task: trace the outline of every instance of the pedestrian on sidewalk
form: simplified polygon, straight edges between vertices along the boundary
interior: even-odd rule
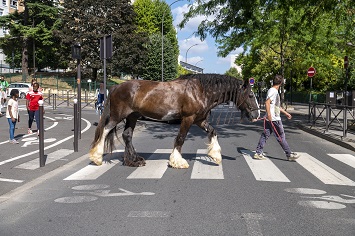
[[[36,81],[33,85],[33,91],[27,93],[26,98],[26,105],[28,112],[29,116],[28,121],[28,134],[32,134],[33,132],[31,128],[34,119],[36,120],[37,130],[37,135],[39,135],[39,124],[40,120],[39,115],[39,106],[38,101],[43,99],[42,93],[39,90],[38,92],[39,86],[39,85]]]
[[[5,107],[5,104],[7,96],[6,92],[9,85],[7,81],[6,81],[4,76],[2,74],[0,77],[0,117],[3,116],[2,112],[2,108]]]
[[[267,140],[273,132],[277,140],[281,146],[284,151],[286,155],[287,160],[294,161],[300,156],[296,153],[291,151],[286,139],[284,130],[280,115],[281,112],[286,115],[287,118],[290,119],[292,118],[291,114],[290,114],[281,107],[280,97],[278,92],[281,85],[282,85],[284,78],[280,75],[276,75],[273,80],[273,86],[268,90],[265,103],[266,113],[264,120],[264,132],[262,133],[257,146],[255,156],[252,158],[260,160],[266,159],[263,153],[263,149],[265,145]]]
[[[9,142],[13,144],[17,144],[19,143],[14,137],[15,127],[17,122],[20,122],[20,118],[18,110],[18,104],[19,90],[17,89],[12,89],[10,93],[10,98],[7,104],[6,115],[9,125],[9,131],[10,137]]]

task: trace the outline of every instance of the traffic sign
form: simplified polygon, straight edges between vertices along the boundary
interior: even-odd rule
[[[316,73],[316,71],[314,67],[310,67],[307,72],[308,77],[313,77]]]
[[[254,85],[255,81],[254,78],[249,78],[249,81],[250,85]]]
[[[348,56],[345,56],[344,59],[344,68],[347,69],[349,64],[349,61]]]

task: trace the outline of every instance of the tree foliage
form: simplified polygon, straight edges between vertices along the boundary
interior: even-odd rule
[[[96,80],[97,71],[102,68],[102,62],[100,59],[99,39],[107,35],[112,35],[113,43],[113,54],[109,68],[113,74],[118,74],[123,73],[138,76],[141,72],[143,68],[142,62],[146,51],[143,45],[146,41],[146,37],[144,33],[138,33],[135,23],[135,19],[136,15],[131,4],[130,0],[115,1],[105,0],[98,1],[92,0],[83,0],[81,1],[65,1],[62,17],[63,23],[63,28],[56,33],[61,37],[63,45],[66,45],[68,48],[75,43],[80,43],[83,68],[91,69],[93,73],[93,79]],[[70,59],[70,51],[68,50],[67,58]]]
[[[242,65],[244,78],[253,77],[257,80],[268,81],[274,74],[279,73],[288,79],[288,87],[292,83],[294,88],[301,90],[310,88],[309,79],[307,75],[307,69],[311,66],[316,67],[317,73],[313,81],[314,88],[320,91],[332,89],[339,89],[344,87],[344,78],[343,59],[346,53],[354,61],[354,49],[346,46],[346,42],[354,42],[355,10],[351,0],[338,1],[334,0],[325,0],[321,1],[311,0],[302,0],[298,1],[290,0],[266,1],[262,0],[254,1],[250,0],[240,1],[216,0],[207,1],[197,0],[185,15],[179,27],[184,27],[189,20],[198,15],[205,15],[205,20],[198,26],[198,33],[202,40],[209,34],[215,38],[218,46],[220,56],[226,56],[238,47],[243,47],[244,51],[237,59],[238,64]],[[349,86],[354,86],[355,79],[353,75],[349,82]]]
[[[144,65],[144,69],[142,75],[143,79],[156,80],[161,80],[162,72],[162,53],[163,55],[163,80],[171,80],[176,78],[178,69],[178,54],[179,56],[178,44],[176,35],[176,31],[173,25],[173,18],[169,7],[164,1],[156,0],[136,0],[134,3],[134,9],[137,14],[136,23],[139,31],[147,33],[150,37],[150,39],[146,44],[148,51],[148,55],[145,60]],[[162,37],[162,29],[163,31],[163,40]]]
[[[58,45],[59,39],[52,33],[60,28],[60,19],[59,21],[60,10],[57,6],[57,1],[41,0],[24,0],[25,7],[25,11],[21,12],[16,11],[15,13],[0,17],[0,25],[9,32],[4,37],[0,39],[0,46],[6,56],[6,62],[10,64],[13,67],[19,67],[22,63],[22,68],[25,78],[27,77],[29,68],[33,71],[34,67],[40,70],[45,67],[49,67],[54,69],[61,68],[66,65],[61,61],[59,56],[61,49]]]

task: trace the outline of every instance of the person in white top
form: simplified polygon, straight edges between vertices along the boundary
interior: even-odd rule
[[[265,145],[267,140],[273,132],[277,140],[283,149],[286,155],[287,160],[294,161],[300,156],[296,153],[291,151],[289,146],[286,140],[283,125],[281,119],[280,113],[285,114],[288,119],[292,118],[291,114],[290,114],[281,107],[280,97],[278,91],[283,82],[283,77],[280,75],[276,75],[273,80],[273,86],[268,90],[266,100],[265,102],[266,114],[264,118],[264,132],[262,133],[257,146],[255,156],[252,158],[260,160],[266,159],[263,153],[263,149]]]
[[[6,115],[9,125],[9,130],[10,138],[9,142],[14,144],[18,144],[19,143],[14,137],[15,127],[17,122],[20,122],[20,118],[18,110],[18,104],[19,90],[17,89],[12,89],[10,93],[10,99],[7,104]]]

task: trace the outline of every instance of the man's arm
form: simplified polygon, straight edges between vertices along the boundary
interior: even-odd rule
[[[285,114],[288,119],[291,119],[292,117],[292,115],[286,111],[281,107],[280,106],[280,111],[284,114]]]
[[[272,121],[272,118],[270,110],[270,107],[271,101],[269,97],[265,102],[265,106],[267,115],[267,119],[270,121]]]

